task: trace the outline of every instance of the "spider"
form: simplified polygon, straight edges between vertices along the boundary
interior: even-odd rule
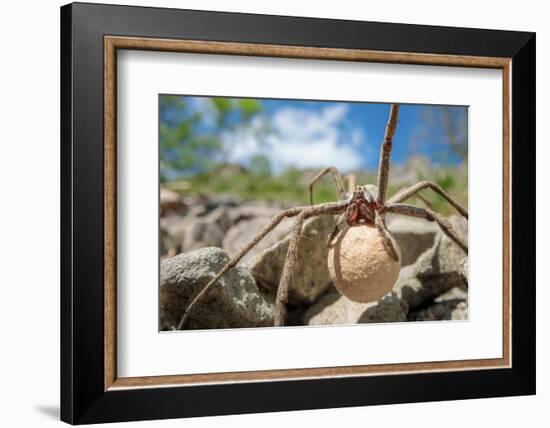
[[[274,326],[284,326],[289,285],[297,258],[297,251],[304,221],[312,217],[326,215],[339,215],[335,228],[328,238],[329,245],[338,233],[346,228],[362,224],[373,226],[377,228],[383,241],[384,247],[392,259],[398,260],[398,252],[385,223],[385,217],[388,213],[420,218],[437,223],[441,230],[467,254],[468,250],[467,245],[463,243],[448,221],[429,207],[425,208],[403,203],[415,195],[426,202],[418,192],[426,189],[430,189],[441,196],[463,216],[468,219],[468,211],[460,205],[437,184],[429,181],[422,181],[399,191],[386,201],[391,151],[398,120],[399,104],[392,104],[390,110],[379,158],[377,185],[351,186],[350,192],[346,193],[342,177],[335,167],[327,167],[314,176],[309,184],[310,205],[290,208],[274,216],[271,221],[198,292],[186,309],[177,327],[179,331],[185,326],[198,302],[203,299],[221,277],[231,269],[263,238],[286,218],[296,218],[290,233],[290,240],[275,300]],[[314,184],[327,174],[332,174],[340,201],[313,205]]]

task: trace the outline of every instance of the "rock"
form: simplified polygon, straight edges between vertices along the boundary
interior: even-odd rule
[[[303,318],[305,313],[309,306],[303,305],[296,305],[286,304],[286,311],[284,323],[285,326],[304,326]]]
[[[181,198],[178,193],[164,187],[160,187],[160,217],[165,216],[166,214],[171,212],[176,213],[181,213],[186,209]]]
[[[224,233],[233,225],[229,216],[230,208],[225,206],[221,205],[211,211],[207,214],[202,217],[207,222],[215,225]]]
[[[468,320],[468,294],[464,287],[455,287],[434,299],[434,302],[426,308],[410,312],[408,317],[409,321],[456,320]]]
[[[206,206],[201,204],[195,204],[196,205],[192,205],[189,210],[187,214],[187,217],[191,218],[200,217],[206,215],[208,210]]]
[[[195,250],[206,247],[220,247],[224,236],[224,231],[218,224],[207,217],[201,217],[193,219],[185,219],[183,227],[183,237],[181,245],[181,250],[186,252]]]
[[[464,282],[466,286],[468,285],[469,271],[469,266],[468,257],[465,257],[460,263],[458,271]]]
[[[435,303],[425,309],[423,309],[416,311],[410,312],[408,316],[408,321],[425,321],[448,320],[468,320],[468,306],[466,301],[457,299]]]
[[[220,206],[225,207],[238,207],[241,201],[230,194],[210,193],[208,194],[202,194],[198,195],[198,203],[205,206],[208,212]]]
[[[433,273],[452,272],[456,273],[460,263],[465,256],[464,251],[455,243],[442,232],[438,232],[434,245],[430,250],[433,252],[431,259],[424,257],[421,263],[417,263],[418,271],[426,274]],[[468,239],[468,223],[466,219],[460,216],[454,215],[447,218],[460,238],[467,243]]]
[[[176,254],[183,251],[191,251],[206,247],[221,247],[225,233],[230,226],[230,222],[227,215],[227,208],[223,206],[218,207],[207,214],[204,206],[197,206],[192,208],[186,216],[171,215],[161,218],[160,222],[161,236],[161,248],[164,254],[171,253]]]
[[[461,287],[465,284],[459,273],[459,266],[465,255],[463,251],[450,239],[443,232],[438,232],[433,246],[422,254],[414,265],[410,265],[402,269],[394,288],[397,296],[403,299],[412,308],[416,307],[427,301],[429,301],[455,287]],[[449,220],[460,237],[467,242],[467,221],[460,216],[452,216]]]
[[[168,215],[162,216],[160,221],[161,237],[161,254],[176,254],[182,251],[190,251],[209,246],[223,247],[229,251],[230,256],[234,255],[244,244],[248,243],[247,237],[255,237],[248,231],[257,230],[259,225],[268,223],[273,216],[280,212],[280,208],[264,206],[250,206],[246,205],[234,206],[235,201],[228,197],[220,196],[216,199],[209,199],[200,194],[195,201],[191,203],[186,215],[182,216],[170,211]],[[245,259],[249,259],[254,255],[283,238],[289,230],[289,221],[285,220],[256,247]],[[224,244],[224,238],[230,229],[235,226],[239,227],[232,231]],[[238,224],[249,219],[250,223],[240,225]]]
[[[393,215],[389,215],[387,219],[387,224],[388,228],[395,239],[401,251],[401,263],[403,267],[414,263],[423,252],[432,247],[435,237],[439,230],[438,226],[434,223],[422,219]]]
[[[402,322],[407,321],[408,305],[403,301],[392,294],[388,294],[376,302],[370,303],[358,320],[358,323],[369,323],[392,322]]]
[[[186,329],[234,328],[268,326],[273,324],[273,299],[269,299],[257,286],[248,269],[238,266],[228,272],[215,284],[206,298],[196,306]],[[227,262],[229,258],[225,252],[218,248],[203,248],[192,252],[180,254],[174,257],[162,260],[160,266],[160,283],[161,329],[166,330],[173,329],[178,323],[185,309],[192,299]]]
[[[228,230],[222,242],[222,247],[228,254],[231,257],[235,256],[242,248],[254,239],[264,226],[265,227],[271,221],[271,217],[259,216],[240,221]],[[291,229],[292,223],[292,219],[289,218],[284,220],[272,231],[266,236],[242,258],[240,264],[245,264],[255,256],[287,236]]]
[[[427,290],[424,290],[424,285],[416,276],[415,265],[410,265],[401,269],[399,276],[393,288],[398,297],[404,300],[411,308],[420,305],[423,301],[434,297],[433,293],[430,294]]]
[[[307,310],[304,316],[304,324],[313,325],[325,325],[366,323],[406,321],[408,308],[406,304],[394,295],[390,294],[375,302],[365,303],[354,302],[343,296],[335,292],[325,295],[317,302]]]
[[[227,207],[221,206],[216,208],[207,214],[202,216],[195,216],[191,214],[183,218],[183,223],[181,227],[182,234],[181,251],[191,251],[206,247],[221,247],[225,233],[231,224],[227,216]]]
[[[446,292],[439,296],[434,299],[435,302],[443,302],[453,300],[462,300],[467,301],[468,299],[468,293],[466,289],[461,287],[455,287]]]
[[[464,301],[457,303],[456,307],[452,310],[451,315],[451,319],[454,320],[468,320],[469,314],[468,307],[468,303]]]
[[[289,287],[289,302],[312,303],[328,288],[331,282],[327,267],[328,248],[326,244],[329,235],[334,230],[335,220],[333,216],[319,216],[307,220],[304,224],[298,248],[298,258],[295,265],[292,281]],[[272,291],[277,289],[286,257],[290,239],[288,235],[286,238],[278,242],[262,252],[249,262],[252,274],[260,286]]]
[[[256,205],[241,205],[236,207],[232,207],[227,210],[227,215],[232,226],[233,225],[241,221],[260,217],[261,218],[268,218],[270,219],[282,211],[282,209],[276,207]]]
[[[308,309],[304,315],[304,324],[309,325],[353,324],[355,324],[370,303],[358,303],[352,301],[335,291],[327,294],[322,297],[313,305]]]
[[[160,219],[160,240],[161,254],[172,254],[174,255],[180,252],[185,233],[185,217],[177,215],[169,215]]]

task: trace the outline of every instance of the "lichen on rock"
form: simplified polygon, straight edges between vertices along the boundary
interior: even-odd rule
[[[191,329],[229,328],[271,326],[273,322],[273,300],[259,289],[247,268],[239,266],[226,273],[211,289],[206,298],[196,306],[186,328]],[[175,328],[188,305],[193,298],[229,260],[227,254],[219,248],[204,248],[162,260],[160,266],[160,322],[162,330],[169,330]]]

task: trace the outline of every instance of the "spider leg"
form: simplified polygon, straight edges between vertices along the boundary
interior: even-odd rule
[[[399,260],[398,252],[395,246],[395,243],[392,238],[390,234],[384,221],[378,212],[379,211],[375,211],[375,224],[383,240],[383,243],[386,250],[390,257],[397,261]]]
[[[274,320],[274,326],[280,326],[284,325],[286,310],[286,304],[288,300],[288,292],[291,278],[294,271],[298,253],[298,248],[304,220],[311,217],[323,215],[338,214],[342,212],[346,205],[345,203],[327,203],[318,205],[305,209],[299,213],[292,228],[290,240],[276,296]]]
[[[284,264],[282,273],[277,291],[276,297],[274,319],[274,326],[283,326],[286,314],[286,304],[288,300],[288,291],[291,277],[294,270],[294,266],[297,259],[299,242],[303,224],[305,218],[304,211],[297,216],[291,232],[291,237]]]
[[[196,295],[186,309],[178,325],[177,330],[181,330],[185,326],[198,302],[204,298],[221,277],[231,269],[262,239],[281,222],[284,218],[296,216],[307,210],[306,218],[316,215],[329,214],[340,214],[347,204],[344,201],[339,203],[327,203],[309,207],[301,207],[291,208],[276,215],[269,224],[264,227],[252,241],[251,241],[220,270]]]
[[[342,178],[338,170],[334,167],[327,167],[322,170],[313,177],[309,183],[309,187],[310,205],[313,205],[313,189],[315,184],[324,176],[329,173],[331,173],[335,184],[338,195],[339,200],[343,200],[346,198],[346,194]]]
[[[333,230],[327,239],[327,247],[331,247],[333,243],[334,240],[340,231],[345,231],[349,226],[343,215],[339,215],[338,218]]]
[[[420,193],[417,193],[415,196],[423,202],[426,206],[428,208],[432,210],[434,209],[434,208],[430,201],[426,198]]]
[[[406,216],[423,218],[429,221],[435,221],[446,235],[451,239],[468,255],[468,248],[466,244],[462,242],[450,223],[444,217],[432,210],[411,205],[405,204],[387,204],[384,211],[388,213],[401,214]]]
[[[392,104],[390,110],[389,118],[386,127],[384,139],[380,152],[378,175],[378,201],[379,205],[384,205],[388,184],[388,180],[390,165],[390,158],[392,149],[393,139],[397,125],[399,109],[399,104]]]
[[[304,207],[299,207],[286,210],[274,216],[270,223],[264,227],[252,241],[251,241],[244,247],[202,288],[187,307],[176,329],[181,330],[188,320],[198,302],[205,297],[214,284],[226,273],[236,265],[252,248],[272,230],[285,218],[290,217],[294,217],[303,211]]]
[[[351,193],[353,190],[356,184],[356,175],[350,173],[345,176],[345,179],[347,182],[348,193]]]
[[[442,197],[458,211],[463,217],[468,218],[468,211],[459,204],[447,193],[438,185],[436,183],[427,181],[422,181],[410,187],[405,189],[401,190],[388,200],[388,204],[393,204],[403,202],[415,195],[420,196],[419,192],[424,189],[430,189]]]

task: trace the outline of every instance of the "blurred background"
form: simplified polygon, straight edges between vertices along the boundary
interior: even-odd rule
[[[389,111],[389,104],[372,103],[283,100],[160,95],[160,170],[161,186],[180,195],[198,196],[223,195],[241,200],[278,204],[282,206],[308,203],[308,182],[317,171],[328,166],[336,166],[343,175],[351,173],[356,174],[357,184],[375,183],[379,152]],[[402,105],[393,149],[389,194],[420,180],[432,180],[454,196],[463,205],[467,207],[467,107],[458,106]],[[328,176],[318,184],[315,193],[315,203],[337,200],[332,178]],[[452,209],[440,199],[426,191],[425,196],[437,211],[449,215]]]

